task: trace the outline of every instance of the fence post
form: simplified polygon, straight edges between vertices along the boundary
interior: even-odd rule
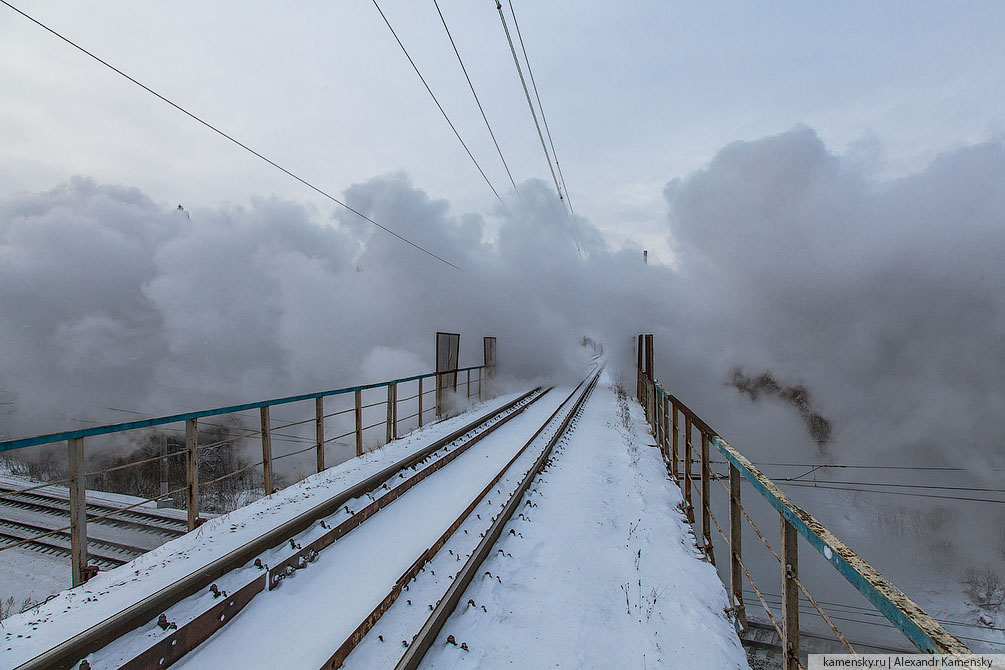
[[[70,476],[69,493],[71,537],[71,560],[72,586],[78,586],[86,581],[87,553],[86,502],[83,438],[68,439],[68,471]]]
[[[266,496],[273,494],[273,479],[272,458],[269,407],[265,406],[260,408],[261,420],[261,431],[265,493]]]
[[[484,372],[484,366],[478,369],[478,400],[481,401],[483,400],[482,383],[482,379]]]
[[[398,404],[397,393],[398,387],[396,382],[393,386],[393,405],[392,424],[393,428],[392,433],[393,439],[398,439]]]
[[[660,433],[659,421],[657,417],[659,414],[659,391],[654,389],[653,389],[653,394],[656,398],[656,411],[652,416],[652,437],[654,437],[657,445],[661,444],[663,439]]]
[[[186,424],[186,503],[189,531],[193,530],[198,526],[199,508],[198,446],[197,419],[187,419]]]
[[[674,481],[679,484],[680,483],[679,470],[679,450],[678,446],[679,440],[678,411],[675,401],[671,401],[672,425],[672,476]]]
[[[388,384],[387,389],[386,412],[386,438],[385,443],[391,442],[394,438],[394,407],[395,403],[393,390],[394,384]]]
[[[668,463],[669,459],[669,402],[667,397],[663,397],[662,404],[662,409],[661,422],[663,437],[663,441],[661,445],[661,454],[663,458],[665,467]]]
[[[797,530],[781,516],[782,576],[782,644],[784,657],[783,662],[783,670],[796,670],[799,666],[799,633],[798,588],[794,580],[798,577]]]
[[[362,407],[361,390],[356,390],[354,395],[355,399],[354,413],[355,421],[355,436],[356,456],[361,456],[363,453],[362,428]]]
[[[637,352],[637,373],[636,398],[641,404],[643,401],[643,386],[642,382],[643,376],[643,358],[644,354],[643,349],[644,335],[640,334],[637,338],[637,342],[636,346]]]
[[[693,524],[695,519],[693,510],[691,490],[692,488],[692,471],[691,467],[692,455],[692,428],[690,415],[685,413],[685,426],[684,433],[685,442],[684,465],[684,495],[688,522]]]
[[[418,392],[418,426],[420,429],[423,425],[423,378],[420,377],[419,381]]]
[[[317,460],[317,472],[321,472],[325,469],[324,462],[324,398],[319,396],[316,400],[316,419],[315,417]]]
[[[435,417],[440,418],[442,411],[442,401],[443,387],[442,374],[437,370],[435,378]]]
[[[742,588],[742,569],[739,563],[742,559],[741,488],[740,472],[730,463],[729,468],[729,479],[730,567],[730,593],[732,606],[743,631],[747,631],[747,623],[743,601]]]
[[[715,566],[715,560],[710,529],[710,479],[709,454],[709,437],[705,431],[701,429],[701,487],[702,509],[702,528],[704,539],[704,550],[711,564]]]
[[[467,383],[466,394],[466,399],[469,399],[471,396],[471,371],[469,368],[466,372]]]

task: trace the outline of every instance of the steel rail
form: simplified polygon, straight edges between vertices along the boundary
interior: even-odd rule
[[[17,543],[8,545],[3,548],[12,548],[16,546],[43,554],[64,556],[68,557],[72,554],[70,547],[46,541],[40,535],[34,538],[21,538],[20,536],[7,533],[0,526],[0,539],[8,539]],[[95,564],[110,569],[118,567],[132,560],[136,556],[126,557],[113,557],[98,553],[88,551]]]
[[[322,525],[328,531],[302,547],[294,538],[290,538],[290,548],[296,552],[272,566],[256,561],[256,566],[266,571],[188,622],[176,628],[173,633],[159,639],[123,665],[121,670],[158,670],[169,666],[195,649],[219,630],[259,593],[279,586],[286,577],[307,566],[318,558],[320,552],[374,516],[417,484],[444,467],[475,444],[520,414],[529,406],[545,395],[541,392],[509,410],[496,415],[497,420],[488,422],[483,429],[453,448],[447,447],[433,460],[426,460],[412,466],[416,473],[389,489],[388,483],[397,481],[394,477],[373,491],[387,491],[375,499],[368,493],[371,503],[354,511],[345,506],[350,516],[333,527]],[[399,479],[405,474],[398,472]]]
[[[520,501],[537,475],[547,463],[554,447],[565,434],[574,416],[579,413],[595,387],[603,368],[599,367],[593,374],[592,378],[545,447],[541,452],[534,465],[526,474],[465,564],[452,580],[446,592],[396,665],[394,670],[416,670],[448,618],[453,612],[473,579],[479,572],[482,564],[501,535],[505,526],[518,508]],[[551,422],[558,413],[554,414],[528,442],[528,447]]]
[[[69,527],[64,530],[40,525],[24,521],[5,519],[0,519],[0,528],[5,527],[13,529],[22,529],[29,532],[42,533],[56,540],[70,541]],[[129,555],[128,559],[122,561],[123,563],[151,550],[145,548],[107,539],[88,537],[88,546],[103,546]],[[18,539],[34,540],[36,537],[23,537]],[[0,549],[6,549],[3,545]]]
[[[98,504],[88,502],[87,522],[114,525],[120,527],[126,526],[137,527],[143,531],[169,535],[176,537],[185,534],[185,521],[174,518],[147,513],[138,510]],[[56,497],[38,496],[42,501],[27,500],[12,497],[0,499],[0,507],[13,507],[48,513],[53,513],[64,516],[69,512],[69,501]],[[98,514],[102,510],[105,514]]]
[[[399,472],[421,461],[436,451],[512,408],[538,391],[539,387],[498,408],[494,409],[403,459],[368,477],[210,563],[70,638],[17,667],[16,670],[67,670],[88,654],[98,650],[127,633],[147,623],[172,605],[208,587],[223,575],[249,563],[262,553],[284,543],[312,526],[316,521],[334,513],[347,502],[375,489]]]
[[[409,582],[416,577],[426,564],[432,560],[491,490],[523,454],[540,433],[545,429],[568,402],[582,383],[566,398],[516,454],[509,460],[430,547],[423,551],[404,573],[395,582],[390,591],[329,658],[322,666],[322,670],[336,670],[376,624],[385,612],[389,610]]]

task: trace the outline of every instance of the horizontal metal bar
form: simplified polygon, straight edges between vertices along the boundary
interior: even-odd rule
[[[437,373],[429,373],[383,382],[305,394],[193,412],[74,430],[10,440],[0,441],[0,452],[69,440],[108,434],[214,416],[303,401],[389,386],[395,384],[435,377]],[[474,366],[467,368],[461,368],[458,372],[474,369],[479,369],[484,366]]]
[[[925,612],[905,594],[885,578],[811,515],[800,507],[746,458],[718,436],[713,436],[712,441],[723,455],[779,513],[790,524],[861,593],[917,647],[924,652],[943,654],[967,654],[971,651]]]

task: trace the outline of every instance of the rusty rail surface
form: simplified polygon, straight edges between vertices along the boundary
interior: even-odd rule
[[[799,593],[803,594],[849,651],[854,654],[855,650],[809,592],[798,575],[798,540],[800,536],[817,551],[921,651],[936,654],[970,654],[969,649],[810,514],[798,505],[761,471],[659,382],[654,375],[652,335],[638,335],[637,395],[672,478],[682,486],[685,517],[697,526],[694,508],[692,460],[700,465],[700,534],[699,547],[711,563],[715,564],[710,525],[714,525],[726,543],[729,562],[729,591],[733,614],[741,629],[746,629],[746,610],[743,598],[743,578],[747,579],[782,641],[784,670],[799,668]],[[781,609],[780,622],[772,612],[742,559],[742,525],[744,518],[781,565]],[[780,551],[775,550],[744,509],[739,492],[742,477],[777,511],[780,521]],[[727,489],[729,520],[728,529],[724,530],[711,512],[709,483],[714,480]],[[729,464],[728,487],[711,474],[709,446],[714,446]],[[700,438],[700,451],[691,440],[695,430]],[[678,416],[684,417],[682,434]]]

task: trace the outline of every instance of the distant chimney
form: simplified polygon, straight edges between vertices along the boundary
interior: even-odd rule
[[[647,264],[648,262],[647,257],[648,259],[648,252],[649,251],[645,250],[643,252],[643,258],[644,264]]]

